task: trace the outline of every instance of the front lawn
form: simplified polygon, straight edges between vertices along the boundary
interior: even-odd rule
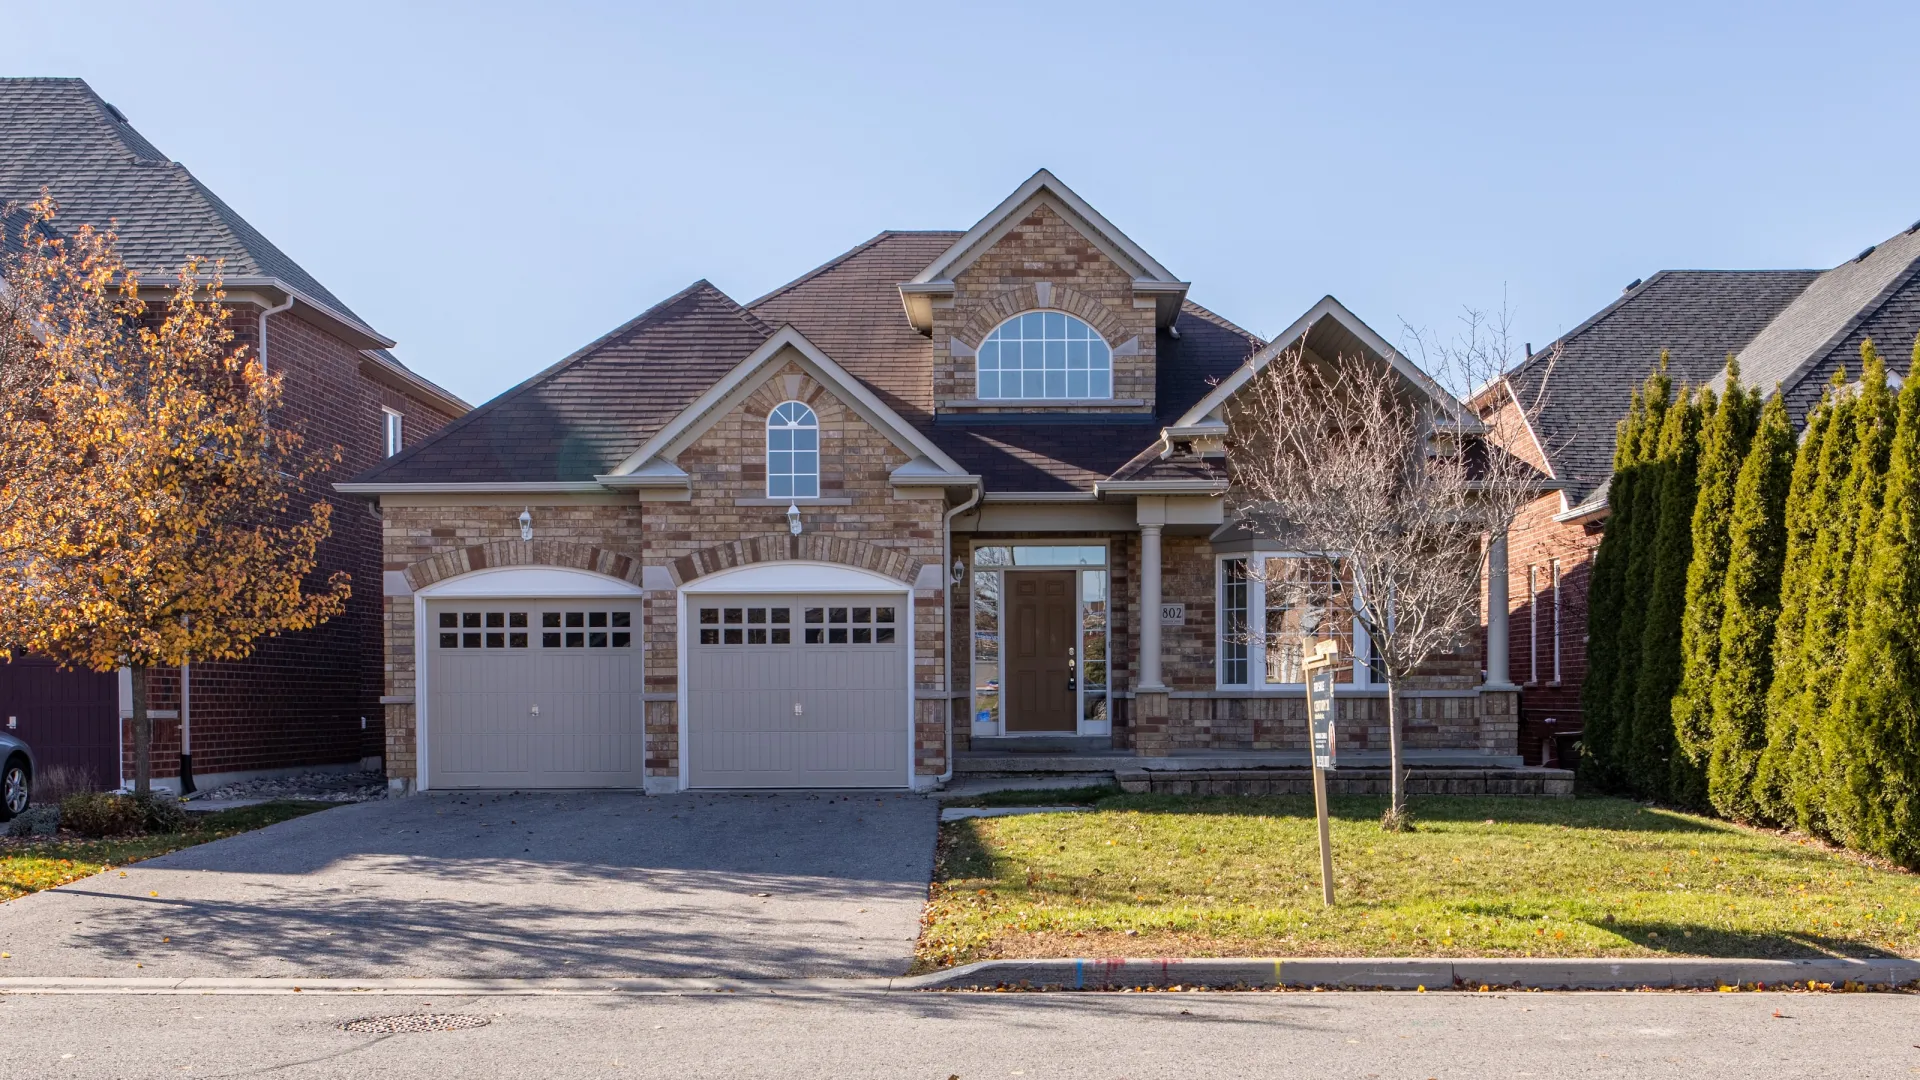
[[[0,901],[55,887],[107,870],[191,846],[253,830],[338,805],[330,802],[279,801],[192,816],[188,830],[174,833],[89,840],[44,837],[0,839]]]
[[[1304,797],[1250,798],[1107,795],[1089,812],[973,819],[942,825],[934,886],[917,955],[922,969],[1003,956],[1705,956],[1778,957],[1920,955],[1920,878],[1797,840],[1618,799],[1415,798],[1416,832],[1390,835],[1378,827],[1383,798],[1333,798],[1336,907],[1321,905],[1312,800]]]

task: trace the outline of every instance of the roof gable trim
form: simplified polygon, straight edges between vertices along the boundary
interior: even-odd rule
[[[1329,294],[1252,356],[1177,420],[1170,428],[1188,428],[1221,418],[1216,415],[1223,405],[1275,357],[1303,340],[1312,327],[1324,319],[1332,319],[1381,357],[1410,382],[1424,390],[1428,396],[1453,412],[1464,415],[1464,407],[1429,375],[1404,357],[1334,297]]]
[[[968,472],[869,391],[861,383],[790,324],[785,324],[697,399],[682,410],[641,447],[619,464],[609,476],[632,475],[646,470],[658,459],[669,461],[758,388],[752,377],[772,365],[789,347],[798,354],[802,367],[850,406],[861,418],[884,434],[904,451],[925,458],[956,478],[968,477]]]

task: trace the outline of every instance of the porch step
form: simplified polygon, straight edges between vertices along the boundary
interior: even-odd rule
[[[1304,767],[1244,769],[1227,768],[1162,770],[1133,766],[1116,770],[1116,782],[1128,793],[1200,795],[1300,795],[1312,793],[1311,769]],[[1570,797],[1575,793],[1573,771],[1538,767],[1501,768],[1409,767],[1405,783],[1408,795],[1476,795]],[[1342,768],[1328,774],[1329,790],[1335,794],[1385,795],[1391,791],[1391,771],[1384,768]]]
[[[971,739],[971,752],[1010,754],[1103,754],[1114,753],[1129,755],[1127,750],[1114,750],[1110,736],[1059,736],[1023,736],[975,737]]]

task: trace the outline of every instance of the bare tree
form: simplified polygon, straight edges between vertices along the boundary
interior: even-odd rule
[[[1505,324],[1470,311],[1459,338],[1430,348],[1417,336],[1424,367],[1362,355],[1315,356],[1302,343],[1280,353],[1252,378],[1228,410],[1232,508],[1250,530],[1320,562],[1305,571],[1295,559],[1258,562],[1271,596],[1283,597],[1289,609],[1353,615],[1371,643],[1371,667],[1387,687],[1392,799],[1382,825],[1395,831],[1410,825],[1405,804],[1401,690],[1425,665],[1470,646],[1482,619],[1485,556],[1489,539],[1504,534],[1525,504],[1540,495],[1538,470],[1504,450],[1544,399],[1545,378],[1533,399],[1478,417],[1439,381],[1474,390],[1503,374],[1507,357]],[[1276,629],[1312,637],[1323,628],[1308,620]],[[1271,647],[1289,651],[1299,643],[1276,640]],[[1249,633],[1273,635],[1274,628],[1254,626]]]

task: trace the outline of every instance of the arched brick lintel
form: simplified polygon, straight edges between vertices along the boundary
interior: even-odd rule
[[[1037,286],[1031,284],[1008,290],[977,310],[955,336],[975,349],[996,326],[1015,315],[1031,310],[1058,310],[1074,315],[1091,325],[1111,347],[1119,347],[1132,335],[1104,303],[1088,295],[1058,284],[1050,284],[1047,302],[1041,303]]]
[[[838,564],[874,572],[912,586],[920,571],[920,562],[901,552],[841,536],[807,533],[797,536],[780,533],[749,537],[699,550],[674,560],[668,565],[676,587],[716,572],[760,563],[798,560]]]
[[[637,587],[641,585],[642,567],[640,559],[629,554],[595,546],[556,540],[502,540],[447,551],[413,564],[404,573],[415,591],[446,579],[479,570],[507,567],[555,566],[593,572],[623,580]]]

